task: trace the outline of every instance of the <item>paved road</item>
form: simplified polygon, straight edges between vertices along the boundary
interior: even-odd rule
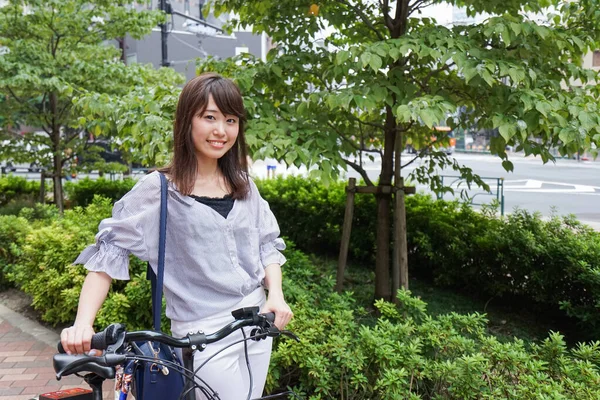
[[[505,209],[508,213],[516,207],[532,211],[538,211],[547,216],[555,212],[559,215],[574,214],[582,221],[589,222],[600,227],[600,162],[568,160],[559,160],[555,163],[542,164],[541,160],[533,158],[526,158],[516,155],[510,158],[514,165],[514,171],[509,173],[503,169],[498,158],[489,155],[455,154],[454,156],[460,164],[470,167],[476,173],[483,177],[504,178]],[[379,171],[379,163],[372,163],[366,166],[370,177],[376,179]],[[405,169],[405,176],[409,174],[418,164],[416,163]],[[489,179],[488,184],[495,190],[496,181]],[[458,175],[450,170],[441,172],[448,175]],[[478,196],[477,201],[484,201],[484,196]],[[417,186],[418,190],[426,191],[425,187]],[[348,176],[358,176],[354,172]],[[452,198],[449,194],[444,198]]]

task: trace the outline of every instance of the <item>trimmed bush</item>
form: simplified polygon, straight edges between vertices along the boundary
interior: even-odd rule
[[[39,181],[29,181],[25,178],[12,175],[8,175],[0,177],[0,215],[17,215],[23,207],[33,207],[39,199],[40,187]]]
[[[278,221],[282,234],[291,239],[302,250],[313,253],[327,254],[338,257],[341,233],[345,209],[346,194],[344,182],[333,182],[326,186],[314,179],[292,176],[285,178],[279,176],[275,179],[255,180],[261,194],[269,204]],[[376,207],[374,195],[356,195],[353,222],[353,229],[349,249],[351,257],[358,261],[370,263],[374,260],[375,250]]]
[[[82,265],[71,265],[79,253],[89,244],[93,243],[99,222],[110,215],[112,208],[112,200],[96,197],[92,203],[86,208],[77,207],[72,210],[67,210],[62,218],[56,217],[28,232],[24,243],[20,250],[19,259],[6,271],[6,277],[20,289],[32,296],[34,308],[40,311],[43,320],[54,325],[71,323],[75,317],[80,291],[87,271]],[[150,291],[145,280],[145,264],[132,256],[131,271],[132,281],[114,281],[107,299],[98,315],[97,322],[98,326],[105,326],[114,321],[129,322],[131,328],[148,327],[151,320],[151,311],[139,306],[139,312],[131,304],[139,305],[146,304],[150,307]]]
[[[79,206],[84,207],[91,203],[93,199],[96,195],[112,200],[113,202],[118,200],[134,186],[137,180],[131,178],[127,178],[122,180],[110,180],[103,178],[95,179],[86,178],[73,182],[66,182],[64,186],[65,193],[70,203],[71,207]]]
[[[40,189],[40,183],[37,181],[29,181],[25,178],[12,175],[8,175],[0,177],[0,207],[8,204],[10,200],[17,198],[26,198],[38,196]]]
[[[426,312],[426,304],[411,296],[409,292],[399,292],[400,304],[398,308],[390,303],[377,302],[381,315],[374,325],[361,324],[348,297],[331,294],[316,304],[309,292],[293,305],[295,316],[288,328],[302,335],[300,343],[289,340],[280,341],[273,354],[268,384],[271,389],[290,387],[307,399],[454,399],[597,399],[600,395],[600,375],[598,371],[598,360],[600,356],[600,343],[582,344],[572,350],[568,350],[561,335],[554,333],[541,343],[529,347],[519,340],[505,343],[485,334],[485,316],[479,314],[461,315],[453,313],[432,318]]]
[[[0,288],[10,286],[9,282],[6,278],[6,274],[11,271],[14,265],[22,256],[21,248],[27,235],[31,229],[27,219],[11,215],[0,216]]]
[[[438,285],[458,287],[468,292],[488,296],[518,298],[531,305],[552,310],[560,308],[569,316],[577,319],[588,337],[596,337],[600,332],[600,316],[597,312],[597,305],[600,301],[600,279],[597,272],[600,267],[600,234],[582,225],[571,217],[554,217],[547,221],[542,220],[541,215],[517,209],[502,220],[485,213],[477,213],[467,206],[461,206],[456,203],[437,202],[429,199],[416,197],[409,200],[407,207],[407,223],[409,227],[409,259],[415,273],[423,273],[433,278]]]

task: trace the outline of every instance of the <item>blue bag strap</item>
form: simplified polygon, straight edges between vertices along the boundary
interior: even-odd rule
[[[161,199],[160,214],[159,237],[158,263],[156,275],[148,262],[147,268],[147,279],[151,280],[152,294],[152,303],[153,325],[155,331],[161,331],[162,297],[163,290],[164,266],[165,257],[166,237],[167,209],[167,180],[163,173],[159,173],[161,181]]]

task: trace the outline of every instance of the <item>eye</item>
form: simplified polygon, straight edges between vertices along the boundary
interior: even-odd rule
[[[209,120],[215,120],[215,117],[212,115],[208,114],[203,117]]]
[[[233,124],[237,123],[237,119],[233,118],[231,118],[227,120],[227,122]]]

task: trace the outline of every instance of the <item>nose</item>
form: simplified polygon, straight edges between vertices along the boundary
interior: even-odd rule
[[[220,136],[224,136],[225,134],[225,125],[223,122],[219,122],[215,124],[214,129],[214,134]]]

